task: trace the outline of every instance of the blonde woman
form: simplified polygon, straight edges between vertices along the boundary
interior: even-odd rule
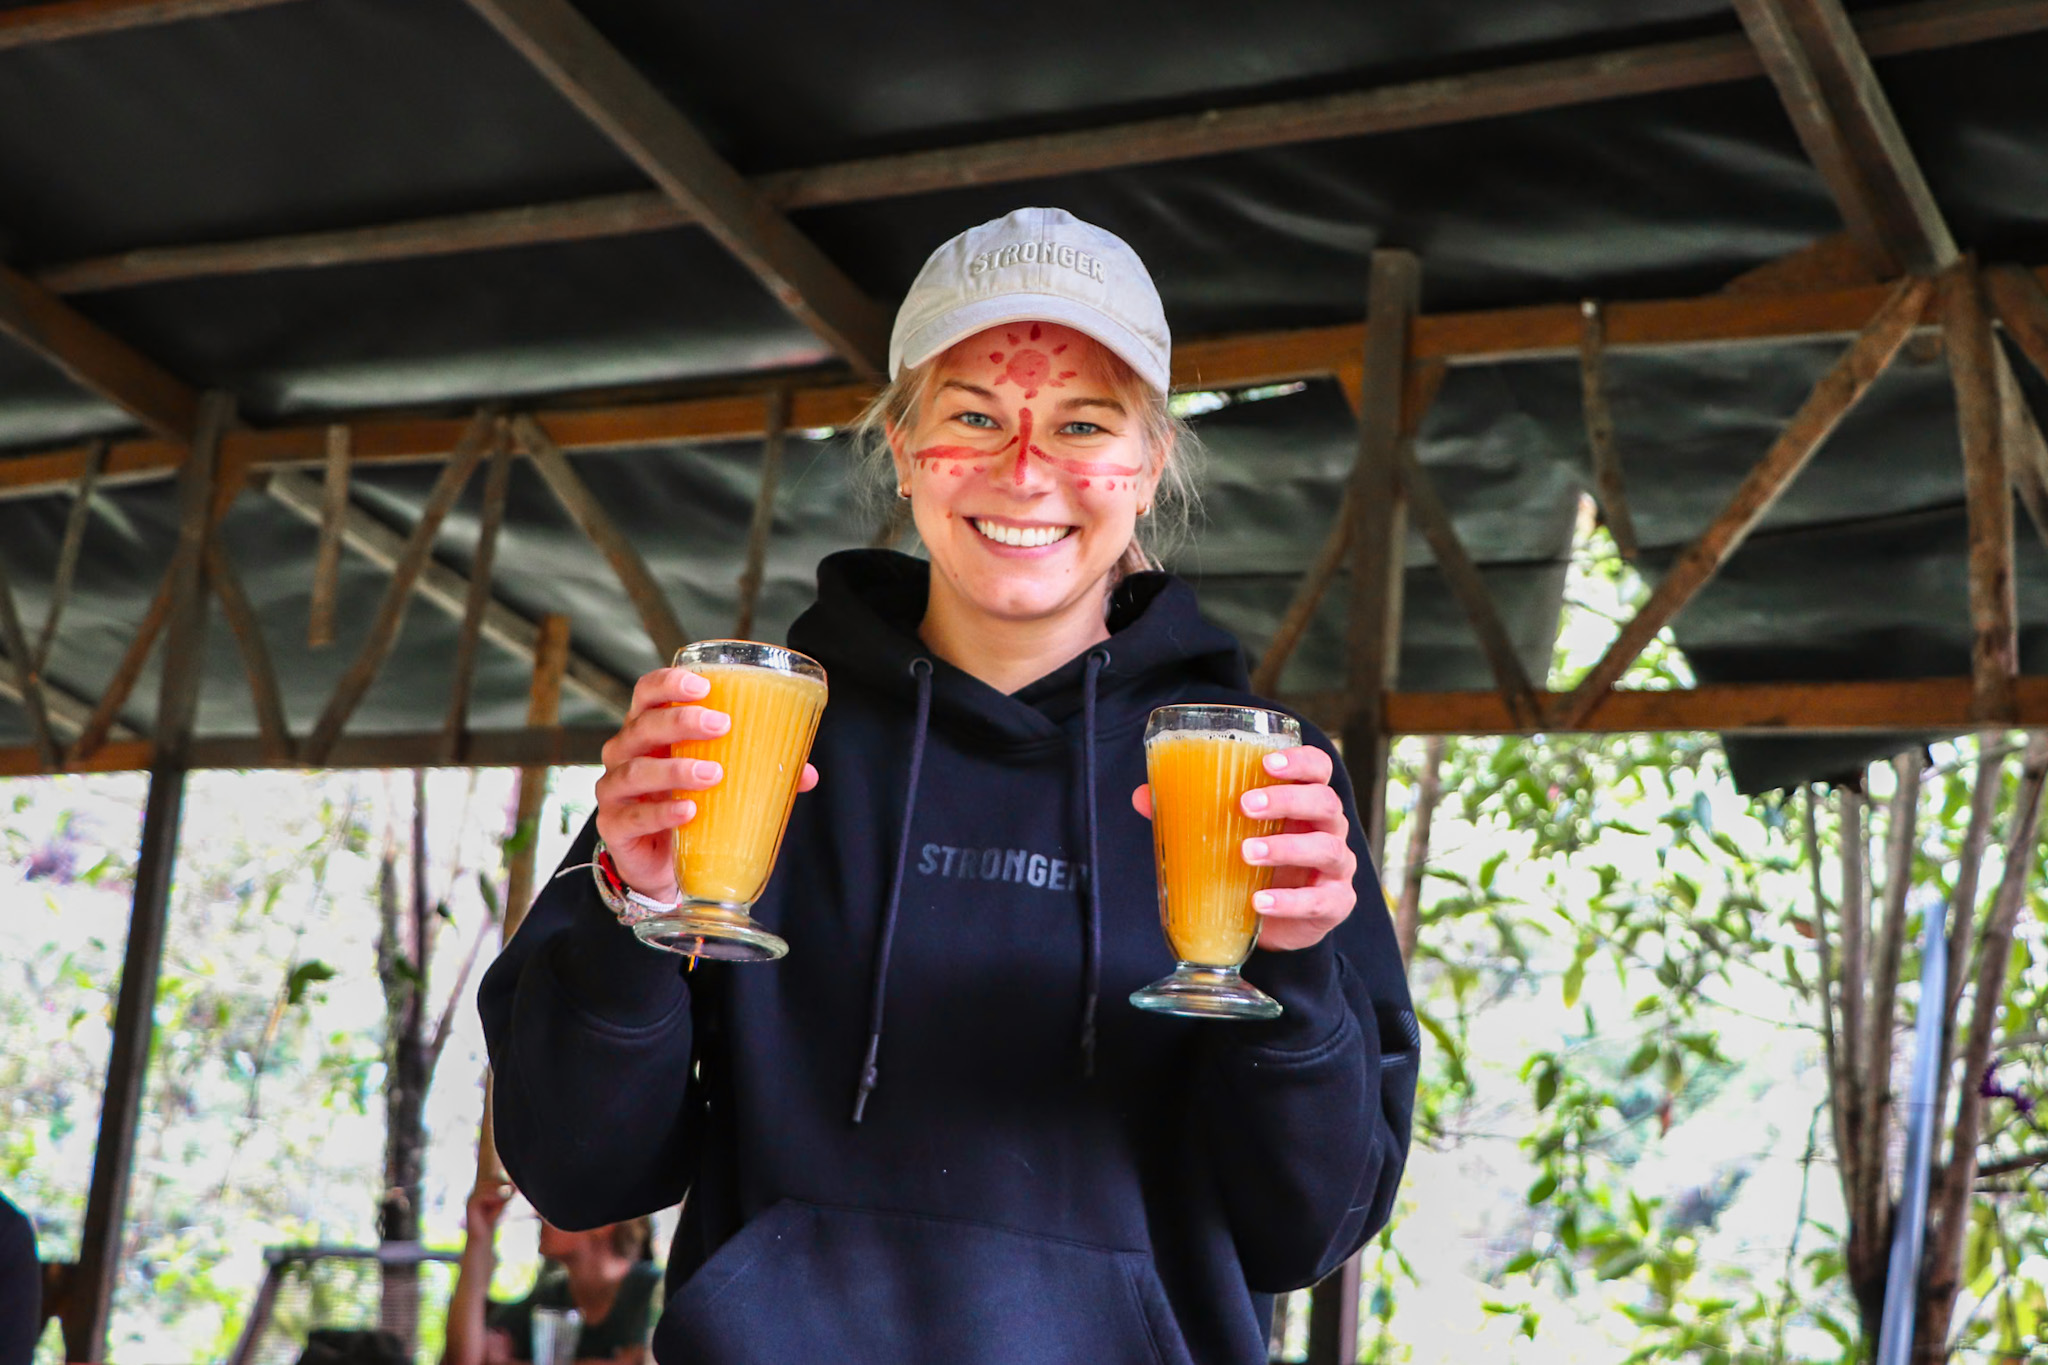
[[[1171,339],[1149,273],[1126,243],[1057,209],[1025,209],[959,235],[933,253],[896,317],[888,385],[866,427],[914,521],[925,557],[858,550],[821,563],[818,603],[791,628],[790,643],[828,668],[832,693],[776,874],[755,914],[792,944],[776,966],[699,966],[646,949],[615,921],[620,887],[573,873],[553,882],[486,981],[481,1002],[498,1078],[499,1143],[510,1170],[549,1218],[575,1227],[687,1200],[654,1349],[657,1361],[1027,1365],[1031,1362],[1264,1362],[1272,1295],[1325,1276],[1388,1218],[1407,1147],[1416,1043],[1398,956],[1342,772],[1322,735],[1267,759],[1270,784],[1245,796],[1248,812],[1287,823],[1242,853],[1277,873],[1246,977],[1285,1006],[1272,1022],[1201,1022],[1140,1013],[1124,999],[1173,965],[1159,930],[1140,736],[1151,709],[1172,702],[1249,702],[1238,642],[1200,618],[1187,585],[1150,567],[1143,534],[1183,508],[1185,450],[1166,405]],[[667,757],[671,743],[725,732],[697,675],[663,668],[638,680],[630,716],[605,749],[597,812],[564,866],[602,860],[643,901],[675,897],[671,839],[716,769]]]

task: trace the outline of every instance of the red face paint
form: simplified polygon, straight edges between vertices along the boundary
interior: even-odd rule
[[[994,385],[1012,383],[1021,389],[1026,400],[1035,398],[1041,388],[1060,388],[1079,372],[1071,370],[1056,370],[1054,358],[1069,348],[1065,343],[1054,347],[1050,356],[1036,349],[1017,349],[1021,339],[1017,334],[1007,334],[1007,340],[1012,349],[1007,356],[1001,351],[991,352],[989,358],[992,363],[1002,367],[993,380]],[[1030,340],[1038,340],[1042,329],[1034,323],[1030,333]]]
[[[1018,438],[1019,450],[1016,462],[1014,483],[1021,486],[1025,482],[1026,467],[1029,457],[1034,454],[1044,456],[1032,443],[1032,436],[1034,416],[1031,409],[1025,408],[1020,411],[1019,425],[1020,429]]]

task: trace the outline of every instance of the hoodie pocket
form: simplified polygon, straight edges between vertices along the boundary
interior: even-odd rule
[[[656,1333],[656,1355],[663,1365],[793,1365],[811,1361],[885,1365],[1193,1365],[1147,1253],[1108,1249],[960,1220],[815,1205],[784,1199],[743,1228],[685,1283],[663,1312]]]

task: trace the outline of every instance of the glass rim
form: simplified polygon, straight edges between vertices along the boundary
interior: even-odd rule
[[[1295,716],[1272,708],[1228,703],[1182,703],[1157,707],[1151,713],[1146,726],[1146,740],[1165,733],[1236,732],[1266,737],[1301,739],[1301,723]],[[1183,721],[1210,722],[1206,724],[1176,724]]]
[[[762,668],[823,683],[827,681],[826,669],[813,658],[795,650],[765,642],[740,639],[715,638],[694,641],[677,650],[672,660],[671,667],[690,667],[698,665],[732,665]],[[703,658],[690,656],[697,651],[714,651],[723,657]]]

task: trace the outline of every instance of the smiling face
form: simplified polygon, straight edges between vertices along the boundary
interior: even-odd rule
[[[1151,503],[1165,454],[1148,449],[1136,403],[1142,395],[1114,356],[1090,337],[1057,323],[1025,323],[991,327],[936,358],[924,401],[889,433],[899,485],[910,490],[914,519],[933,566],[933,609],[994,622],[1054,622],[1088,613],[1098,628],[1111,573],[1132,540],[1138,509]]]

